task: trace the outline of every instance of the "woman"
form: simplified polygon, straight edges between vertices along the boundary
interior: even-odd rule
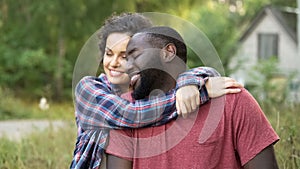
[[[149,20],[138,14],[126,14],[118,16],[113,16],[106,21],[99,34],[100,41],[99,46],[101,55],[103,55],[103,68],[106,75],[102,74],[98,77],[84,77],[78,84],[75,95],[76,111],[76,116],[79,128],[83,127],[77,138],[76,148],[74,152],[74,158],[70,168],[99,168],[101,163],[101,158],[107,143],[108,129],[119,129],[123,127],[136,128],[146,126],[150,124],[157,125],[177,117],[180,114],[186,116],[187,113],[192,112],[192,108],[208,100],[205,90],[202,86],[204,84],[198,84],[200,91],[201,99],[199,99],[199,92],[197,88],[185,85],[195,84],[195,81],[181,81],[187,76],[191,76],[191,73],[183,74],[177,81],[180,88],[177,92],[176,97],[180,98],[184,94],[186,99],[177,99],[176,108],[180,111],[175,111],[175,89],[169,92],[165,96],[162,101],[161,98],[139,100],[134,103],[129,102],[116,96],[131,90],[130,84],[131,80],[126,73],[126,58],[125,53],[128,41],[132,35],[142,29],[152,26]],[[231,78],[215,78],[207,80],[206,87],[208,95],[214,93],[215,97],[228,93],[235,93],[241,91],[238,89],[227,89],[226,86],[231,87],[242,87]],[[207,68],[197,69],[197,74],[205,77],[214,75],[214,70]],[[210,86],[211,81],[220,82],[225,82],[225,87],[221,85],[213,91]],[[146,104],[152,105],[154,103],[159,103],[157,107],[148,110]],[[204,81],[201,76],[197,76],[196,82]],[[161,110],[165,110],[159,115],[152,113],[156,111],[161,112]],[[196,78],[186,78],[194,80]],[[191,94],[189,98],[185,96]]]

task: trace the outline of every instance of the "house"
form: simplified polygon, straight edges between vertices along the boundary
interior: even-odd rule
[[[260,11],[252,21],[246,31],[242,35],[239,42],[239,49],[237,53],[233,58],[230,66],[231,68],[238,67],[237,71],[232,74],[232,76],[243,83],[247,86],[255,85],[259,80],[258,76],[253,76],[253,70],[255,66],[260,64],[262,61],[272,57],[277,57],[279,70],[274,73],[274,78],[278,77],[281,79],[293,73],[297,74],[287,86],[290,92],[290,99],[300,101],[300,52],[298,51],[297,28],[297,17],[296,13],[286,12],[282,8],[278,8],[271,6],[266,6]]]

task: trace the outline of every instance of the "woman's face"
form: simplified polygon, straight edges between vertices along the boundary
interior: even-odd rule
[[[130,38],[126,33],[112,33],[107,37],[105,51],[103,59],[104,72],[105,72],[109,81],[113,84],[120,85],[124,85],[128,88],[130,82],[130,78],[126,72],[126,63],[127,63],[125,54],[127,45]]]

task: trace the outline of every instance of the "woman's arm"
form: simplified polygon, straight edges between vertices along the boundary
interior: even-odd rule
[[[89,129],[110,128],[115,128],[126,127],[135,128],[142,127],[147,125],[156,123],[164,118],[169,119],[175,118],[177,115],[175,111],[175,107],[173,103],[175,102],[175,90],[172,90],[164,96],[158,97],[152,97],[148,99],[138,100],[134,102],[130,102],[126,100],[121,98],[113,93],[111,87],[105,83],[106,77],[102,75],[98,78],[89,76],[81,79],[76,88],[75,95],[75,103],[76,115],[78,118],[80,126],[85,130]]]
[[[114,94],[105,75],[101,75],[100,77],[94,77],[88,76],[81,79],[76,88],[75,95],[75,101],[76,115],[78,118],[80,125],[84,130],[88,129],[111,128],[117,129],[122,127],[137,128],[153,124],[157,125],[165,123],[178,116],[175,107],[175,89],[171,90],[164,96],[153,97],[141,100],[137,100],[134,102],[130,102]],[[208,77],[219,75],[215,69],[211,68],[202,67],[200,68],[195,68],[180,75],[177,81],[177,89],[190,84],[196,84],[200,92],[200,102],[202,104],[209,100],[208,94],[205,87],[203,87]]]
[[[76,115],[78,118],[80,126],[84,129],[115,128],[115,129],[124,127],[135,128],[142,127],[151,124],[162,123],[162,124],[178,116],[177,115],[175,107],[175,89],[168,92],[165,96],[157,97],[153,97],[133,102],[130,102],[114,94],[105,75],[102,74],[100,77],[92,77],[90,76],[82,78],[76,87],[75,92],[75,103]],[[178,87],[191,83],[191,79],[195,80],[190,72],[188,73],[177,80]],[[196,82],[199,86],[203,84],[200,75]],[[210,75],[206,75],[206,69],[201,69],[202,73],[205,77]],[[203,101],[207,101],[208,97],[206,95]]]
[[[200,101],[202,104],[210,98],[214,98],[219,97],[226,94],[232,93],[236,93],[240,92],[243,85],[239,83],[234,79],[227,77],[220,77],[220,75],[215,69],[207,67],[197,67],[190,70],[186,72],[181,74],[178,79],[182,82],[177,84],[180,88],[176,91],[176,107],[178,115],[182,115],[185,118],[189,114],[196,111],[200,105]],[[189,85],[184,86],[186,83]],[[185,84],[181,84],[183,81]]]

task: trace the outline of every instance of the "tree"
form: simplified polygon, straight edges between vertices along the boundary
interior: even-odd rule
[[[87,3],[81,0],[76,0],[68,2],[57,0],[50,1],[44,0],[40,1],[26,0],[7,1],[3,0],[1,4],[0,33],[1,31],[0,44],[0,50],[2,54],[1,61],[1,66],[0,73],[4,76],[1,76],[1,85],[9,86],[26,95],[32,94],[38,96],[43,95],[43,91],[34,92],[32,89],[40,89],[46,88],[50,90],[50,96],[54,96],[56,100],[61,99],[64,95],[64,89],[71,89],[72,67],[75,62],[79,52],[86,39],[97,29],[101,26],[101,22],[111,13],[112,2],[101,2],[94,0]],[[104,10],[99,10],[99,7],[103,7]]]
[[[0,85],[12,88],[19,94],[23,94],[27,97],[32,94],[35,97],[40,97],[46,93],[50,97],[57,100],[71,95],[72,70],[78,55],[82,47],[88,39],[96,30],[100,28],[104,20],[113,13],[130,12],[147,12],[151,11],[171,14],[187,20],[191,22],[202,30],[207,36],[215,47],[227,72],[226,68],[229,62],[229,58],[234,55],[237,40],[239,35],[252,18],[264,4],[273,3],[276,5],[295,6],[296,1],[292,0],[220,0],[207,1],[203,0],[135,0],[131,1],[117,0],[107,1],[91,0],[87,1],[81,0],[64,1],[58,0],[42,0],[38,1],[32,0],[0,0],[0,51],[1,55],[0,60]],[[191,50],[189,52],[190,59],[189,66],[193,67],[201,64]],[[238,10],[234,11],[234,5]]]

